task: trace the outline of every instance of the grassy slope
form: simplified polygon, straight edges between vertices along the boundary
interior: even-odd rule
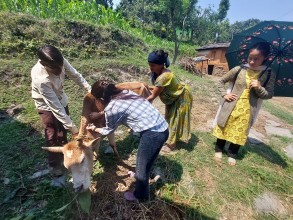
[[[59,213],[53,211],[73,200],[74,196],[69,187],[65,189],[57,189],[50,187],[50,178],[46,177],[32,181],[28,177],[41,168],[46,168],[45,155],[40,148],[44,142],[41,126],[30,95],[30,80],[29,73],[36,60],[32,55],[39,44],[52,43],[59,46],[76,68],[82,72],[86,79],[92,82],[102,77],[112,78],[116,81],[147,80],[143,74],[147,68],[145,60],[148,51],[148,47],[138,40],[131,37],[126,33],[114,32],[122,38],[115,39],[111,28],[103,28],[84,23],[77,25],[81,31],[77,40],[70,21],[40,21],[32,17],[7,14],[0,14],[1,48],[0,75],[1,79],[0,92],[0,148],[2,152],[0,156],[0,219],[29,216],[39,219],[69,219],[118,217],[118,212],[128,213],[134,217],[138,213],[144,211],[145,217],[140,219],[172,219],[204,219],[216,219],[223,217],[230,219],[262,219],[289,218],[289,214],[264,216],[256,213],[253,204],[255,198],[264,192],[270,191],[277,195],[287,209],[292,209],[292,190],[293,163],[285,155],[282,148],[288,145],[292,140],[274,137],[270,139],[269,145],[247,146],[241,152],[240,160],[236,167],[230,167],[225,163],[220,167],[213,162],[213,148],[215,139],[208,133],[193,131],[192,138],[188,146],[183,146],[176,155],[165,157],[159,157],[157,164],[165,174],[165,185],[155,185],[157,196],[156,200],[141,206],[122,203],[114,213],[107,213],[98,202],[101,197],[94,195],[92,207],[90,215],[83,214],[73,201],[72,206]],[[179,74],[181,79],[189,82],[195,99],[202,96],[209,98],[217,91],[213,82],[206,79],[190,75],[175,65],[173,69]],[[73,119],[78,124],[83,93],[68,79],[65,89],[70,98],[70,108]],[[103,172],[115,169],[116,162],[110,157],[103,157],[95,167],[93,181],[102,188]],[[137,139],[120,134],[117,138],[121,158],[127,158],[129,154],[136,153]],[[86,37],[89,33],[87,24],[96,33],[90,36],[107,36],[102,41],[96,40],[94,45],[89,46],[84,45],[80,37]],[[12,104],[22,104],[24,110],[20,113],[13,117],[6,117],[5,109]],[[11,23],[1,22],[8,17]],[[113,205],[117,204],[115,200],[108,200]],[[55,25],[66,26],[61,30]],[[48,25],[43,32],[44,22]],[[164,208],[164,212],[159,212],[160,207]],[[128,73],[118,72],[125,69]],[[50,32],[50,28],[54,28],[54,32]],[[9,183],[4,184],[8,179]]]

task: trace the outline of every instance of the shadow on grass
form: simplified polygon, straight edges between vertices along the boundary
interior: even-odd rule
[[[240,153],[239,155],[239,159],[245,158],[244,157],[247,151],[258,154],[258,155],[262,157],[266,160],[270,162],[278,165],[284,168],[287,167],[287,164],[285,160],[281,157],[279,153],[273,150],[269,145],[263,144],[248,144]]]
[[[50,180],[48,176],[40,177],[42,178],[30,179],[30,178],[35,172],[46,168],[46,152],[41,149],[45,141],[43,137],[31,124],[22,122],[17,119],[18,114],[7,114],[6,109],[0,109],[0,149],[1,153],[0,158],[0,219],[27,219],[31,218],[42,219],[53,219],[60,215],[52,212],[64,204],[64,201],[70,201],[71,194],[63,189],[55,189],[49,186]],[[65,215],[70,216],[66,209],[61,215]]]
[[[134,187],[135,179],[129,176],[128,171],[135,171],[135,162],[137,149],[139,142],[139,138],[129,135],[121,141],[117,141],[118,150],[120,157],[120,161],[115,161],[113,155],[106,155],[102,153],[100,156],[99,163],[103,170],[103,172],[93,173],[93,179],[96,183],[94,192],[92,195],[92,200],[91,213],[86,217],[92,219],[161,219],[213,219],[201,213],[194,208],[186,204],[181,204],[177,203],[172,200],[172,189],[175,189],[176,185],[181,179],[183,172],[182,164],[180,164],[171,157],[159,156],[155,162],[151,176],[151,179],[159,174],[161,178],[157,181],[151,180],[150,188],[151,192],[151,200],[143,203],[128,202],[124,199],[123,195],[125,191]],[[195,135],[193,135],[187,149],[192,150],[198,141]],[[171,199],[160,198],[160,192],[163,190],[167,190],[170,194]]]
[[[188,142],[188,144],[187,144],[183,142],[179,142],[177,148],[180,149],[184,149],[188,151],[189,152],[193,151],[194,149],[197,145],[199,141],[198,137],[195,134],[191,133],[191,137]]]

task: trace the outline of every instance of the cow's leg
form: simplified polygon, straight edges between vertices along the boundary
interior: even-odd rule
[[[114,132],[110,133],[112,134],[107,135],[110,145],[112,147],[114,154],[114,156],[117,160],[119,157],[119,153],[118,155],[117,147],[116,145]]]
[[[103,139],[103,135],[102,137],[100,134],[89,131],[88,132],[87,136],[89,137],[90,133],[91,135],[94,139],[95,139],[99,137],[100,138],[96,141],[95,142],[92,146],[91,149],[92,147],[93,153],[93,159],[96,160],[98,159],[99,155],[100,144],[102,139]]]
[[[99,151],[101,139],[99,140],[92,146],[93,154],[93,159],[96,160],[98,159],[99,155]]]

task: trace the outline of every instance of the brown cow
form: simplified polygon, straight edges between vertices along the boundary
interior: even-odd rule
[[[42,148],[51,152],[58,152],[64,154],[64,166],[72,173],[73,181],[73,185],[74,189],[78,192],[86,190],[90,187],[90,179],[92,171],[93,165],[93,155],[94,157],[93,149],[97,155],[98,153],[101,138],[95,133],[88,131],[85,127],[90,123],[94,123],[98,127],[105,127],[105,118],[101,117],[100,119],[93,122],[90,121],[89,114],[92,112],[98,112],[103,111],[105,107],[103,101],[95,98],[94,96],[89,93],[85,96],[83,103],[83,108],[80,127],[79,136],[76,140],[71,141],[62,147],[44,147]],[[145,97],[146,97],[150,94],[150,90],[144,83],[138,82],[131,82],[118,84],[116,86],[121,89],[129,89]],[[109,140],[110,144],[114,151],[115,157],[118,157],[118,154],[115,141],[114,140],[114,133],[107,136]],[[92,141],[85,141],[90,140]]]
[[[89,132],[86,128],[88,124],[92,123],[97,127],[104,127],[105,125],[105,119],[106,118],[102,117],[97,120],[93,121],[91,121],[89,116],[91,112],[100,112],[104,110],[105,106],[103,100],[99,99],[97,99],[90,93],[89,93],[84,97],[83,106],[79,134],[78,136],[85,136],[92,139],[94,138],[101,137],[97,133],[90,131]],[[116,85],[117,88],[122,89],[127,89],[131,90],[139,95],[146,98],[147,97],[151,94],[150,88],[145,84],[141,82],[123,82],[125,83],[120,83]],[[110,133],[112,134],[107,135],[110,145],[114,151],[114,155],[117,159],[118,157],[118,153],[116,145],[114,138],[114,133]],[[97,157],[100,144],[100,139],[93,148],[93,149],[95,153],[95,157],[96,155]]]
[[[89,189],[90,185],[90,181],[93,165],[93,153],[92,148],[99,140],[99,138],[90,141],[86,141],[82,138],[78,138],[77,140],[73,140],[66,144],[62,147],[43,147],[41,148],[51,152],[62,153],[64,154],[64,166],[72,173],[73,183],[73,187],[76,192],[80,192]]]

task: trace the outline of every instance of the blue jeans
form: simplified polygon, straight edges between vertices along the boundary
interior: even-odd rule
[[[136,164],[135,179],[136,177],[135,189],[134,194],[137,199],[141,200],[145,200],[149,199],[150,190],[149,189],[149,181],[150,173],[152,166],[160,151],[163,145],[168,138],[169,133],[167,128],[167,130],[163,132],[156,132],[147,130],[142,132],[141,133],[140,141],[138,149]]]

